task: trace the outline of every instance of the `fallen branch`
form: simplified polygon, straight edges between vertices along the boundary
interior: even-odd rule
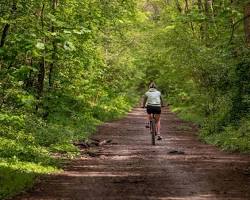
[[[102,141],[97,145],[100,146],[111,143],[113,141],[111,140],[104,140]]]
[[[80,148],[88,148],[96,146],[102,146],[106,144],[109,144],[113,141],[111,140],[103,140],[101,141],[97,139],[90,139],[93,141],[81,141],[73,142],[73,146],[74,145]]]

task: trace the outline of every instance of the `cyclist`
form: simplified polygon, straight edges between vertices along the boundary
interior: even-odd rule
[[[144,109],[146,105],[147,110],[147,114],[148,114],[147,118],[147,122],[146,127],[149,128],[149,122],[152,116],[152,114],[155,114],[156,123],[157,139],[157,140],[161,140],[162,138],[160,134],[160,123],[161,107],[163,107],[163,101],[161,96],[161,92],[156,89],[156,84],[153,82],[151,82],[149,86],[149,90],[145,93],[143,103],[143,107]]]

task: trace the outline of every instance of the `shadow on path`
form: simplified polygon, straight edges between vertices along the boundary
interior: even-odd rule
[[[85,154],[73,161],[68,165],[63,173],[44,177],[31,191],[13,199],[30,199],[34,200],[65,199],[84,199],[88,200],[101,199],[139,199],[194,200],[210,200],[214,199],[225,200],[250,200],[250,175],[246,171],[250,165],[250,157],[237,154],[232,154],[223,152],[210,145],[203,144],[197,138],[197,129],[193,124],[181,121],[172,113],[167,109],[163,110],[162,121],[162,136],[165,138],[154,146],[150,144],[151,140],[148,131],[144,126],[145,113],[143,109],[135,108],[126,118],[112,122],[106,123],[99,127],[97,132],[94,137],[100,139],[112,139],[112,143],[94,149],[95,153],[95,157],[88,156]]]

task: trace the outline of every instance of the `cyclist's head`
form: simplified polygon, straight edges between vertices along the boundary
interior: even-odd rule
[[[151,82],[149,86],[149,88],[156,88],[156,84],[153,82]]]

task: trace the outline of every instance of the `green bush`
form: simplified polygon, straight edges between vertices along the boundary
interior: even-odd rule
[[[214,144],[222,148],[222,149],[230,151],[245,152],[249,153],[250,151],[250,120],[245,118],[243,119],[242,119],[239,125],[235,126],[226,126],[223,131],[216,133],[208,135],[202,131],[201,134],[202,139],[203,139],[207,142]]]
[[[67,157],[72,158],[79,154],[79,149],[72,145],[73,141],[87,139],[95,130],[97,125],[104,121],[113,119],[122,116],[130,109],[132,104],[135,102],[135,98],[130,99],[123,96],[118,96],[108,100],[99,102],[95,105],[89,105],[84,107],[81,100],[68,100],[62,103],[64,108],[58,109],[50,109],[54,112],[50,113],[46,120],[40,117],[40,112],[38,115],[19,110],[18,112],[12,111],[3,111],[0,115],[1,130],[0,131],[0,184],[4,186],[0,186],[0,199],[13,195],[32,185],[37,175],[55,172],[59,162],[51,156],[55,153],[65,154]],[[72,102],[79,106],[71,108]],[[47,112],[45,108],[41,113]]]

